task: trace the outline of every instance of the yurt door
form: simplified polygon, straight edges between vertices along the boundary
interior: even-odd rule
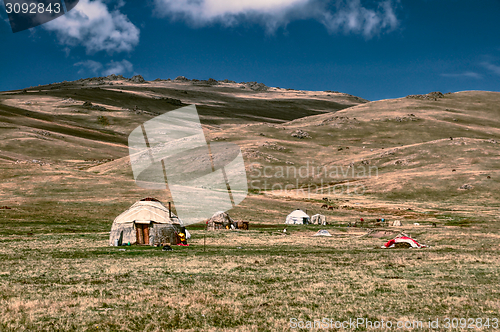
[[[136,232],[137,244],[144,244],[149,245],[149,225],[147,224],[136,224]]]

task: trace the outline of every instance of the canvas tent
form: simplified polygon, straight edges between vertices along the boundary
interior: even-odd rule
[[[402,226],[402,224],[400,220],[395,220],[392,225],[393,226],[397,227],[400,226],[398,227]]]
[[[207,222],[207,230],[214,230],[231,228],[231,225],[234,225],[234,220],[226,213],[222,211],[219,211],[214,214]]]
[[[314,237],[321,236],[331,237],[332,235],[327,231],[329,230],[320,230],[315,234],[313,235]]]
[[[326,225],[326,216],[320,214],[316,214],[312,216],[311,221],[312,224],[325,225]]]
[[[286,218],[285,224],[309,224],[310,222],[310,218],[306,213],[299,209],[297,209],[288,215]]]
[[[384,248],[424,248],[428,246],[419,243],[414,239],[404,234],[400,234],[395,238],[390,240],[381,247]]]
[[[177,235],[185,230],[182,221],[157,199],[151,198],[146,198],[135,203],[127,210],[118,216],[113,222],[110,234],[110,245],[119,245],[128,243],[135,244],[158,245],[163,243],[178,244],[179,240]]]

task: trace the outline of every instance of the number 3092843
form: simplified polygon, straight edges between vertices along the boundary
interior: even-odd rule
[[[53,13],[57,14],[61,12],[61,3],[53,3],[55,4],[49,3],[47,6],[43,3],[13,3],[15,4],[9,3],[5,3],[7,15],[13,13],[17,14],[21,13],[26,14],[39,14],[48,13],[52,14]]]

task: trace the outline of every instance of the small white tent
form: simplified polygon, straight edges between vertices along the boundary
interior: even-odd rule
[[[332,235],[326,230],[320,230],[315,234],[313,235],[314,237],[321,236],[331,237]]]
[[[309,224],[310,222],[310,218],[306,213],[299,209],[297,209],[288,215],[286,218],[285,224]]]

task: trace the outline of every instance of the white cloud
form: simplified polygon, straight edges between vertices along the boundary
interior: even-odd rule
[[[95,75],[104,67],[101,63],[91,60],[85,60],[87,61],[82,61],[74,64],[74,66],[78,67],[82,67],[81,68],[78,72],[79,74],[83,74],[87,71],[89,71]]]
[[[79,74],[90,73],[97,76],[98,75],[107,76],[112,74],[121,75],[128,73],[133,72],[133,64],[125,59],[121,61],[112,61],[106,64],[105,66],[99,62],[92,60],[88,60],[75,63],[73,66],[80,67]]]
[[[43,25],[44,28],[51,31],[55,31],[61,43],[70,46],[84,46],[88,54],[106,50],[109,54],[131,51],[138,44],[140,32],[138,28],[130,21],[126,15],[122,14],[119,10],[121,3],[116,6],[114,10],[110,11],[106,3],[101,0],[80,0],[77,6],[68,13],[54,20]]]
[[[337,9],[334,13],[328,12],[324,12],[322,22],[330,32],[336,32],[341,30],[347,33],[359,33],[369,37],[378,34],[384,30],[392,30],[396,28],[399,23],[394,11],[391,1],[381,2],[376,9],[369,9],[363,6],[359,0],[353,0],[346,2],[337,2]]]
[[[113,74],[120,75],[133,71],[133,64],[130,62],[126,60],[115,62],[114,60],[107,64],[107,68],[108,69],[104,70],[103,75],[106,76]]]
[[[369,37],[382,32],[393,30],[398,26],[399,22],[395,13],[395,4],[392,0],[380,1],[371,8],[365,7],[360,0],[244,0],[237,1],[232,0],[155,0],[156,8],[160,15],[178,19],[183,19],[196,26],[201,26],[213,23],[219,23],[226,26],[236,25],[246,21],[257,22],[266,26],[270,32],[281,26],[286,26],[290,21],[302,19],[315,19],[325,25],[328,30],[333,33],[340,31],[347,33],[357,33]],[[394,0],[397,4],[399,0]]]
[[[481,63],[482,66],[487,69],[492,73],[498,75],[500,75],[500,66],[494,64],[486,61]]]
[[[457,73],[450,74],[448,73],[442,74],[440,75],[444,77],[455,78],[466,78],[481,79],[482,77],[482,75],[475,72],[469,71],[468,71],[461,73]]]

